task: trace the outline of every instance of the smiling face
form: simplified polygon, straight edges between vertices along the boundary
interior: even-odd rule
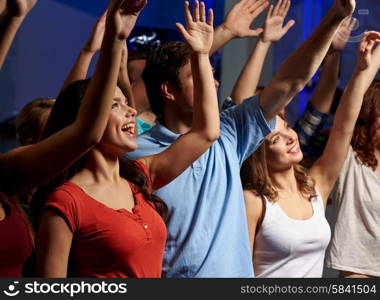
[[[99,144],[100,148],[118,155],[126,152],[130,152],[136,150],[137,146],[135,130],[136,120],[135,121],[136,114],[136,110],[130,107],[127,102],[125,97],[119,88],[117,86],[115,93],[109,120],[102,139]]]
[[[290,126],[285,120],[278,116],[277,117],[277,121],[276,130],[270,134],[265,138],[265,143],[267,163],[269,168],[275,170],[285,170],[289,168],[294,164],[300,163],[303,158],[303,154],[300,148],[297,134]]]

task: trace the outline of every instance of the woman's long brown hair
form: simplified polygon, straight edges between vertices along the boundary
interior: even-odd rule
[[[362,107],[357,121],[355,127],[352,139],[351,144],[358,160],[365,165],[375,170],[378,165],[378,162],[374,154],[375,148],[380,144],[378,133],[379,129],[380,109],[380,81],[374,80],[365,94]]]

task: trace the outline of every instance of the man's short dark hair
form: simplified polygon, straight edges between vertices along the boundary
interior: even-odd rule
[[[152,110],[159,118],[163,117],[165,101],[161,91],[161,87],[162,83],[167,82],[179,89],[181,88],[178,76],[179,74],[180,68],[187,64],[190,60],[191,50],[188,45],[183,42],[177,42],[170,42],[162,45],[153,50],[151,55],[146,62],[146,66],[143,72],[143,79]]]

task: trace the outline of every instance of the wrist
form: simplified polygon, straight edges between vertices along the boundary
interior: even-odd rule
[[[339,55],[341,54],[342,50],[338,49],[334,49],[331,45],[330,47],[326,55],[326,56]]]
[[[261,34],[258,40],[258,44],[259,43],[261,44],[269,47],[272,43],[272,41],[268,39],[265,39],[264,35],[262,34]]]
[[[81,50],[81,54],[84,55],[93,55],[99,50],[93,50],[89,47],[88,46],[84,46]]]
[[[337,4],[334,4],[334,5],[331,10],[332,10],[333,14],[338,18],[342,20],[341,21],[352,14],[354,12],[350,12],[346,11],[348,12],[342,11],[343,10],[338,7],[337,8]]]
[[[223,35],[226,39],[231,40],[233,39],[238,36],[233,32],[234,31],[230,29],[229,26],[224,23],[223,23],[219,26],[219,30],[223,33]]]
[[[209,52],[205,52],[201,51],[202,52],[197,52],[193,51],[193,53],[191,55],[191,59],[205,59],[209,60]]]

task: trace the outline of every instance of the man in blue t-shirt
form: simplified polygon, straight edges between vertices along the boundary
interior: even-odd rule
[[[239,175],[241,164],[263,141],[265,136],[275,129],[276,116],[298,92],[302,90],[318,68],[328,50],[335,32],[344,18],[352,12],[352,0],[347,7],[344,0],[337,0],[323,21],[310,38],[284,62],[274,78],[259,96],[248,99],[241,104],[221,112],[221,135],[212,147],[171,183],[155,192],[168,204],[169,214],[167,223],[168,233],[163,265],[164,277],[253,277],[252,254],[250,249],[243,196],[243,191]],[[191,53],[185,44],[177,41],[157,47],[147,62],[143,77],[153,112],[158,116],[158,122],[151,130],[138,137],[139,149],[127,156],[134,159],[158,153],[164,150],[191,128],[192,124],[193,84],[191,67],[189,61]],[[224,30],[229,31],[225,25]]]

